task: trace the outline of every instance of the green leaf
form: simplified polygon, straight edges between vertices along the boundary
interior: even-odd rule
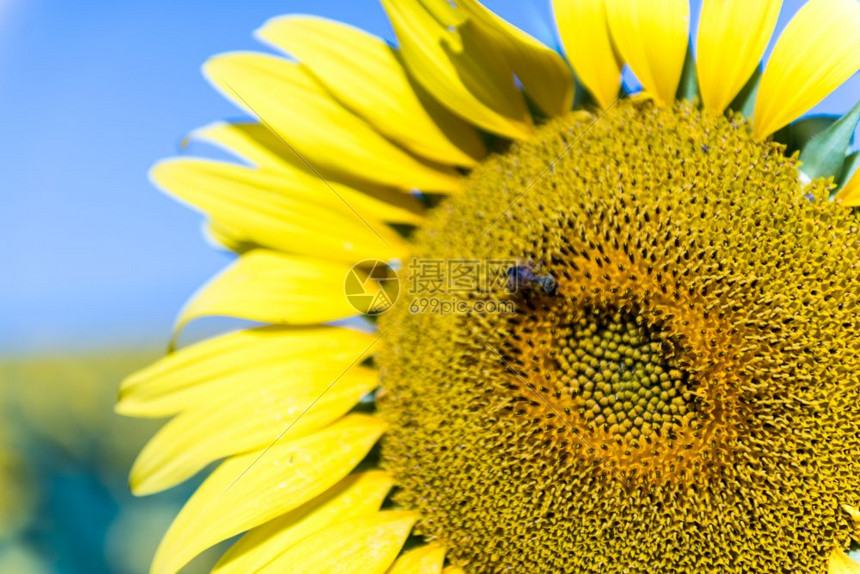
[[[840,117],[836,115],[816,115],[801,119],[778,130],[774,135],[774,140],[786,146],[786,155],[790,155],[797,151],[802,150],[811,139],[819,133],[825,130],[835,123]]]
[[[841,173],[837,181],[838,185],[837,190],[844,186],[857,169],[860,168],[860,151],[858,151],[846,156]]]
[[[588,109],[598,107],[598,104],[584,84],[582,84],[578,77],[574,73],[574,79],[575,85],[573,109],[578,110],[583,108]]]
[[[831,177],[838,178],[843,169],[847,153],[850,148],[856,126],[860,120],[860,100],[854,108],[826,129],[818,133],[810,139],[802,149],[800,157],[802,164],[800,170],[806,175],[811,178]]]
[[[729,106],[730,109],[740,112],[745,118],[750,118],[753,112],[757,93],[762,73],[761,64],[756,70]]]

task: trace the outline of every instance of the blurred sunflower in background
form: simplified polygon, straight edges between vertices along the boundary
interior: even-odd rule
[[[0,496],[0,540],[6,539],[12,536],[28,522],[32,504],[32,496],[28,487],[27,470],[18,451],[12,444],[8,429],[4,428],[0,430],[0,482],[3,486]]]
[[[178,515],[155,554],[152,572],[176,572],[209,547],[242,534],[214,568],[219,572],[376,572],[541,571],[564,572],[859,572],[847,552],[860,535],[860,356],[860,262],[858,154],[850,151],[860,104],[840,119],[800,118],[860,68],[860,5],[854,0],[811,0],[796,13],[762,64],[782,3],[704,1],[693,53],[688,0],[557,0],[553,7],[566,59],[472,0],[382,0],[398,39],[397,47],[342,23],[293,15],[267,21],[257,35],[291,58],[254,53],[217,55],[204,66],[210,81],[253,116],[254,121],[212,124],[191,135],[233,152],[244,164],[181,157],[158,164],[151,174],[157,185],[208,214],[211,237],[240,257],[198,293],[180,314],[177,331],[196,318],[218,315],[269,323],[184,347],[124,381],[117,410],[130,416],[173,417],[142,450],[130,474],[133,492],[144,495],[172,487],[221,459]],[[403,282],[431,280],[430,271],[402,264],[411,260],[516,260],[526,287],[475,289],[458,296],[469,303],[513,300],[514,313],[414,313],[403,300],[378,319],[358,319],[344,292],[344,278],[359,261],[401,262]],[[643,87],[634,92],[620,81],[626,64]]]
[[[39,574],[75,572],[133,574],[146,571],[159,538],[191,488],[144,501],[130,496],[124,476],[136,453],[157,428],[153,421],[124,419],[111,412],[117,380],[130,370],[150,363],[159,355],[152,347],[126,351],[105,348],[95,352],[71,352],[0,358],[0,543],[0,573]],[[205,568],[205,559],[197,563]]]

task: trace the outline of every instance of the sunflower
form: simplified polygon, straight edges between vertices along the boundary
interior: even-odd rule
[[[0,544],[6,543],[13,539],[31,519],[33,511],[33,493],[30,487],[30,470],[20,452],[14,447],[9,426],[5,424],[0,429],[0,482],[3,486],[0,496]]]
[[[472,0],[382,0],[397,37],[396,47],[348,25],[304,15],[268,20],[257,36],[290,57],[235,52],[210,59],[203,70],[216,87],[251,114],[252,121],[206,125],[189,136],[230,150],[242,164],[183,157],[158,164],[151,174],[157,185],[207,214],[209,235],[239,258],[186,304],[175,331],[201,316],[229,316],[266,324],[186,346],[123,382],[118,410],[130,416],[173,417],[147,444],[131,471],[131,488],[140,495],[171,488],[218,461],[169,528],[155,556],[152,572],[175,572],[211,546],[240,535],[214,568],[219,572],[484,572],[858,572],[847,552],[860,535],[860,356],[860,262],[858,156],[849,152],[860,104],[841,118],[800,118],[860,68],[860,5],[854,0],[810,0],[787,24],[765,65],[761,64],[782,3],[705,0],[693,49],[686,0],[557,0],[553,6],[565,58]],[[440,267],[463,262],[502,262],[497,280],[448,293],[459,313],[416,310],[415,286],[437,282]],[[363,318],[344,289],[369,287]],[[642,85],[636,91],[621,81],[625,64]],[[405,295],[389,288],[398,276]]]

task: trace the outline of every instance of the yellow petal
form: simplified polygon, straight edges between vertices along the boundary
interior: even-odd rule
[[[145,495],[167,489],[186,480],[213,462],[229,456],[263,448],[277,441],[294,440],[318,430],[344,415],[365,395],[378,385],[378,372],[362,367],[350,367],[351,361],[339,367],[340,372],[330,377],[287,372],[280,369],[256,380],[253,386],[220,388],[217,394],[181,413],[166,424],[146,445],[133,465],[130,477],[131,490],[137,495]]]
[[[318,194],[329,194],[342,197],[346,203],[363,213],[367,212],[384,221],[415,224],[422,222],[424,209],[420,201],[396,188],[373,185],[354,178],[343,178],[338,181],[324,180],[307,168],[271,130],[261,124],[216,122],[192,132],[188,139],[197,139],[217,146],[258,167],[271,179],[273,170],[286,181],[276,186],[287,189],[309,189]]]
[[[412,152],[437,162],[472,167],[487,154],[476,130],[467,122],[443,108],[431,98],[416,91],[394,49],[380,39],[354,27],[321,18],[305,16],[287,16],[270,20],[257,32],[260,38],[296,57],[342,103],[369,122],[380,132]]]
[[[305,162],[325,177],[329,174],[345,174],[371,182],[398,187],[405,190],[416,189],[447,192],[459,190],[461,179],[455,170],[420,160],[388,140],[363,119],[357,116],[334,99],[303,65],[268,55],[251,53],[232,53],[215,57],[205,64],[204,71],[216,87],[272,130]]]
[[[414,549],[401,555],[388,572],[388,574],[441,574],[445,557],[445,548],[437,544],[428,544]]]
[[[836,196],[842,205],[849,207],[860,206],[860,169],[857,169],[849,179],[845,183]]]
[[[831,553],[829,558],[828,569],[828,574],[860,574],[860,563],[856,562],[840,549],[834,549]]]
[[[689,24],[689,0],[607,0],[606,6],[609,25],[614,43],[623,59],[630,67],[647,92],[661,105],[671,104],[674,100],[682,72],[688,46]]]
[[[447,567],[443,570],[443,574],[465,574],[464,570],[456,566],[451,565]]]
[[[603,0],[553,0],[553,10],[566,56],[580,80],[591,93],[602,108],[608,108],[618,97],[621,80],[621,65],[613,48]]]
[[[213,221],[249,242],[263,247],[325,259],[335,259],[352,263],[370,258],[391,259],[404,257],[409,249],[397,233],[378,219],[379,212],[374,210],[381,203],[357,192],[342,195],[317,178],[310,177],[305,181],[286,178],[276,172],[266,172],[234,164],[198,159],[177,159],[158,163],[151,171],[151,178],[161,188],[206,213]]]
[[[244,253],[253,249],[259,248],[260,246],[243,237],[238,233],[228,228],[221,223],[210,221],[204,222],[203,231],[204,237],[214,249],[223,249],[238,254]]]
[[[716,113],[722,113],[744,86],[758,66],[776,25],[782,2],[781,0],[746,0],[742,2],[721,0],[704,0],[700,17],[697,44],[697,74],[702,102],[706,108]]]
[[[251,530],[241,538],[225,553],[213,570],[216,574],[243,574],[257,571],[271,562],[300,540],[332,524],[361,516],[374,514],[382,504],[393,484],[393,478],[382,470],[350,475],[337,485],[306,504],[278,518]]]
[[[172,574],[204,550],[219,542],[287,513],[326,491],[346,476],[366,455],[382,434],[385,424],[374,418],[362,415],[350,415],[328,428],[306,437],[277,444],[267,450],[234,457],[224,462],[205,480],[179,513],[158,548],[151,569],[152,574]]]
[[[399,189],[371,183],[356,177],[340,174],[337,180],[322,178],[311,170],[267,127],[260,124],[244,122],[215,122],[191,132],[187,139],[202,141],[216,146],[261,169],[263,173],[279,172],[279,176],[286,179],[290,188],[298,187],[316,190],[320,193],[335,191],[351,206],[363,207],[384,221],[415,224],[422,222],[424,209],[420,201]]]
[[[860,4],[855,0],[811,0],[801,7],[785,28],[776,44],[762,76],[753,117],[754,135],[759,138],[764,138],[799,117],[810,109],[860,69]]]
[[[251,122],[229,122],[217,121],[193,131],[184,141],[182,145],[186,145],[193,140],[200,140],[217,146],[258,167],[272,169],[276,169],[286,166],[294,166],[301,161],[280,138],[265,125]]]
[[[122,382],[117,410],[120,414],[142,417],[166,417],[190,407],[225,388],[234,387],[246,388],[256,380],[271,372],[336,375],[352,362],[360,364],[366,354],[375,350],[376,335],[338,327],[292,327],[270,326],[240,331],[202,341],[166,356],[148,367],[130,376]]]
[[[384,574],[394,561],[407,538],[416,519],[415,513],[400,511],[385,511],[337,523],[301,540],[260,571],[268,573],[278,573],[289,572],[297,574],[338,573],[348,574],[359,571],[363,574]]]
[[[511,71],[521,83],[525,92],[546,115],[553,116],[565,114],[571,109],[574,92],[573,79],[565,62],[558,54],[528,34],[501,18],[485,7],[477,0],[459,0],[458,5],[462,7],[469,17],[468,24],[463,27],[463,33],[467,32],[470,24],[474,24],[493,46],[497,46],[508,61]]]
[[[516,139],[527,138],[533,131],[530,115],[522,95],[516,87],[511,70],[503,58],[495,57],[501,46],[482,44],[471,34],[461,35],[457,28],[465,25],[465,15],[445,0],[382,0],[398,39],[404,63],[411,75],[435,98],[453,112],[490,132]]]
[[[225,316],[278,324],[297,325],[324,323],[356,315],[357,311],[349,303],[344,293],[344,281],[351,266],[262,250],[255,250],[245,254],[201,289],[186,305],[181,312],[174,329],[176,336],[189,321],[206,316]]]

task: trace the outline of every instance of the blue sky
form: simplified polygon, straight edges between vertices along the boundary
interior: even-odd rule
[[[260,48],[250,35],[266,18],[283,13],[313,13],[346,21],[393,40],[393,35],[377,0],[302,0],[239,2],[192,0],[100,1],[0,0],[0,109],[4,110],[0,146],[2,177],[0,220],[0,242],[6,255],[0,282],[0,354],[112,345],[165,342],[175,314],[195,289],[228,263],[229,257],[208,247],[200,233],[201,216],[156,191],[147,180],[147,169],[158,159],[176,154],[180,140],[191,130],[219,118],[237,117],[240,112],[210,88],[198,71],[207,56],[223,51]],[[547,1],[486,0],[487,5],[546,42],[554,43]],[[860,80],[857,76],[815,110],[833,113],[846,111],[860,94]],[[780,20],[780,29],[801,2],[787,2]]]

